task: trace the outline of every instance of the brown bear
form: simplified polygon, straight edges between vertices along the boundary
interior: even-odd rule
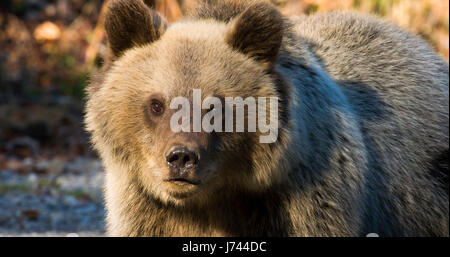
[[[347,12],[336,12],[284,18],[274,6],[262,1],[204,1],[192,15],[183,20],[170,25],[143,0],[112,0],[105,21],[109,50],[103,69],[94,75],[87,90],[86,127],[91,132],[93,145],[102,158],[106,173],[107,231],[111,236],[364,236],[372,232],[382,236],[449,236],[448,161],[449,135],[449,66],[421,39],[402,29],[375,18]],[[269,97],[278,99],[277,117],[278,133],[275,143],[260,143],[262,132],[174,131],[169,124],[177,111],[171,107],[171,101],[178,96],[193,99],[194,89],[201,89],[203,99],[213,96],[223,100],[227,97]],[[202,115],[207,115],[210,110],[200,109]]]

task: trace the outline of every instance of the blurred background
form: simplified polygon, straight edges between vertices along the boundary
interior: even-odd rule
[[[36,235],[61,236],[100,236],[104,234],[104,209],[102,199],[103,174],[101,164],[96,155],[90,148],[87,135],[82,128],[84,91],[90,72],[100,67],[102,54],[105,50],[105,37],[103,21],[108,0],[1,0],[0,5],[0,236]],[[285,15],[308,14],[339,9],[352,9],[380,16],[421,36],[447,61],[449,57],[449,0],[272,0]],[[155,0],[156,9],[162,13],[173,23],[197,5],[198,0]]]

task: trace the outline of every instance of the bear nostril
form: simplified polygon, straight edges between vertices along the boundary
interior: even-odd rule
[[[183,172],[188,170],[192,168],[197,164],[198,160],[197,154],[184,148],[174,148],[166,157],[167,162],[169,166],[169,167],[178,171],[182,171]]]
[[[194,164],[194,160],[192,159],[190,155],[185,155],[183,159],[183,164],[184,162],[185,166],[192,165]]]
[[[180,157],[176,154],[174,155],[169,156],[168,160],[166,160],[170,163],[176,162],[179,158]]]

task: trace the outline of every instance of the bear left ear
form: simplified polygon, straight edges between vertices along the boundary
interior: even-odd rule
[[[146,0],[112,0],[107,11],[105,19],[105,28],[108,40],[109,46],[114,57],[120,57],[126,50],[136,46],[141,46],[155,41],[159,39],[167,28],[167,23],[165,19],[156,12],[151,9],[152,1]]]
[[[228,26],[225,37],[226,42],[235,49],[255,59],[263,64],[267,68],[271,68],[275,62],[282,42],[284,24],[282,15],[276,8],[269,4],[265,3],[257,3],[250,6],[242,13],[228,24]]]

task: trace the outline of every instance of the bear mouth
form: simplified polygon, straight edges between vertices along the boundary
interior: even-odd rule
[[[189,180],[185,178],[173,178],[169,179],[166,179],[165,182],[168,182],[173,183],[177,185],[196,185],[194,186],[200,185],[200,183],[199,181],[195,181]]]

